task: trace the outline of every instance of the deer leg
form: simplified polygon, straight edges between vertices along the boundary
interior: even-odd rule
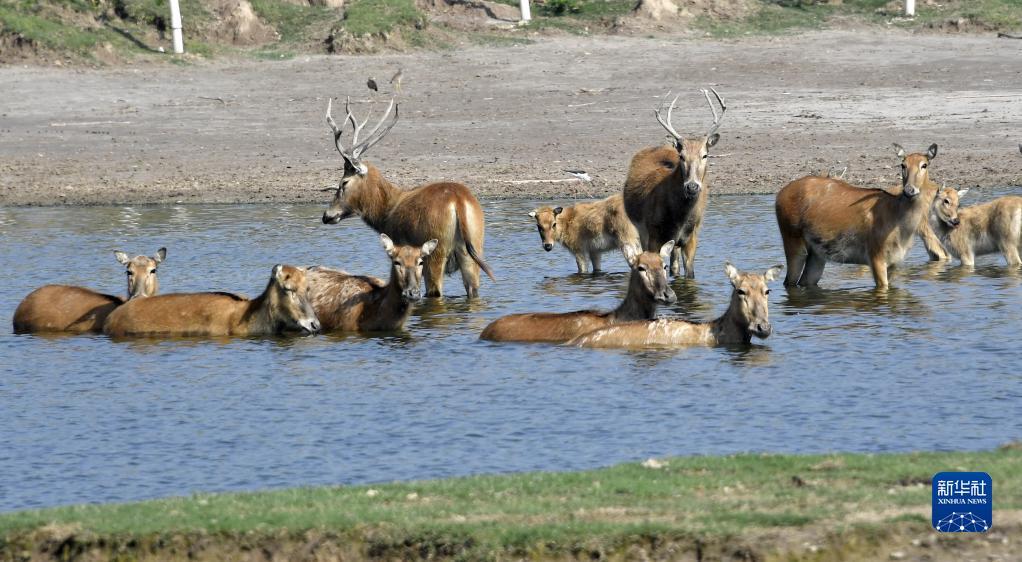
[[[1001,250],[1009,267],[1019,267],[1022,263],[1022,259],[1020,259],[1019,248],[1016,244],[1008,243],[1002,245]]]
[[[588,272],[588,265],[586,259],[585,254],[580,252],[574,252],[573,255],[575,259],[579,275]]]
[[[592,269],[593,273],[601,271],[601,253],[597,250],[590,250],[589,257],[592,264]]]
[[[961,253],[960,260],[962,265],[968,267],[975,267],[975,256],[971,248]]]
[[[806,247],[803,239],[799,237],[791,237],[782,235],[782,240],[786,258],[787,268],[784,283],[787,287],[797,284],[802,274],[806,263],[807,253]]]
[[[688,239],[685,241],[683,250],[684,256],[684,261],[685,277],[689,279],[694,279],[694,262],[698,241],[698,232],[692,232]]]
[[[438,249],[428,256],[424,273],[424,278],[427,291],[426,292],[426,297],[443,297],[443,280],[445,267],[448,256],[446,251],[442,251]]]
[[[477,263],[471,257],[463,246],[457,250],[457,256],[467,297],[472,298],[478,297],[480,282],[480,269]]]
[[[885,259],[880,255],[870,258],[872,272],[877,290],[878,289],[885,290],[889,287],[888,280],[888,265]]]
[[[804,269],[798,282],[798,285],[804,287],[813,287],[817,286],[819,281],[822,276],[826,263],[826,258],[820,254],[816,253],[809,249],[806,255]]]
[[[676,276],[680,275],[681,271],[681,249],[680,244],[676,242],[672,250],[670,260],[670,271],[671,275]]]

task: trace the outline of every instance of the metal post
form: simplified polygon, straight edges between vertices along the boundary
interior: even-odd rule
[[[521,20],[523,22],[527,22],[531,20],[531,13],[529,0],[520,0]]]
[[[170,0],[171,14],[171,24],[173,39],[173,45],[174,53],[179,54],[184,53],[181,13],[180,14],[179,0]]]
[[[905,12],[906,16],[911,17],[915,17],[915,0],[906,0],[905,5]]]

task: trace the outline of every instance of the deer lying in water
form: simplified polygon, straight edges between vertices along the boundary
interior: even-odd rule
[[[346,150],[341,143],[342,131],[331,116],[332,99],[328,105],[327,121],[332,130],[335,146],[344,161],[344,172],[334,197],[322,220],[328,224],[335,224],[352,215],[359,215],[371,228],[390,237],[395,244],[420,246],[430,239],[438,240],[437,246],[426,261],[424,273],[428,297],[442,297],[443,275],[460,269],[467,296],[474,297],[478,295],[480,267],[493,280],[493,272],[483,259],[484,227],[483,212],[476,198],[464,184],[449,182],[433,183],[406,190],[399,189],[384,178],[376,167],[362,160],[362,155],[384,137],[397,122],[398,110],[393,98],[384,115],[365,140],[359,143],[359,136],[368,119],[359,124],[350,111],[350,103],[346,103],[346,119],[353,127],[352,147]],[[380,130],[392,110],[394,118],[387,126]]]
[[[622,194],[615,194],[605,199],[589,203],[581,203],[568,208],[543,206],[530,212],[529,216],[535,219],[544,250],[551,251],[555,242],[559,242],[572,253],[576,261],[578,273],[585,273],[589,270],[587,260],[592,263],[592,272],[600,271],[602,253],[622,247],[629,244],[639,246],[638,232],[624,210]]]
[[[674,245],[674,241],[669,241],[660,248],[660,253],[643,252],[636,246],[626,245],[623,250],[631,268],[628,291],[624,300],[614,311],[600,312],[589,310],[564,313],[537,313],[515,314],[502,317],[489,324],[480,335],[480,339],[498,341],[543,342],[559,343],[595,329],[624,321],[655,318],[657,303],[675,303],[676,297],[668,282],[665,264]]]
[[[708,150],[720,140],[717,132],[727,107],[717,92],[712,90],[721,109],[719,117],[707,91],[703,90],[713,116],[713,122],[706,135],[685,139],[671,125],[671,115],[678,97],[672,101],[665,119],[661,114],[670,92],[665,97],[655,112],[657,120],[668,132],[672,138],[672,145],[640,150],[632,159],[623,192],[624,206],[628,216],[637,228],[643,249],[654,251],[670,239],[676,242],[671,258],[671,273],[677,276],[680,272],[680,263],[683,259],[686,278],[694,278],[694,259],[698,242],[698,236],[708,197],[706,178]]]
[[[47,285],[37,289],[24,298],[16,309],[13,320],[14,333],[62,332],[69,333],[101,333],[106,317],[126,300],[119,297],[100,293],[82,287],[63,285]],[[158,291],[157,266],[166,258],[166,248],[160,248],[153,257],[141,256],[130,258],[125,252],[114,251],[116,261],[126,266],[127,300],[155,295]]]
[[[107,319],[103,331],[110,336],[154,335],[169,336],[246,336],[276,334],[286,331],[319,332],[320,326],[309,300],[306,273],[304,269],[283,265],[275,265],[267,288],[259,297],[250,300],[234,294],[220,292],[171,294],[131,300],[113,311]]]
[[[888,288],[888,267],[901,262],[920,226],[925,220],[936,192],[936,185],[928,179],[928,166],[937,153],[937,144],[932,144],[926,154],[906,154],[900,146],[895,145],[902,160],[902,187],[895,193],[880,189],[859,188],[839,179],[809,176],[793,181],[780,190],[776,197],[775,209],[788,266],[784,285],[817,286],[827,261],[870,265],[877,289]]]
[[[317,266],[309,269],[307,274],[312,305],[324,331],[361,331],[365,332],[401,330],[411,313],[412,304],[421,298],[420,288],[424,260],[437,246],[437,239],[430,240],[421,246],[396,246],[386,234],[381,234],[380,238],[385,251],[392,261],[390,280],[386,285],[380,278],[351,275],[345,272]]]
[[[783,267],[779,265],[769,269],[763,275],[739,272],[732,264],[726,263],[725,270],[733,286],[730,305],[724,315],[710,322],[696,323],[673,319],[662,319],[621,323],[587,333],[570,341],[568,345],[596,348],[616,348],[673,347],[691,345],[708,345],[749,344],[753,335],[764,340],[773,332],[769,320],[767,283],[775,279]]]
[[[982,204],[959,209],[960,198],[967,193],[968,189],[957,191],[951,188],[944,188],[939,193],[930,216],[931,224],[950,254],[961,261],[962,265],[971,267],[975,265],[975,256],[1001,252],[1010,268],[1022,266],[1020,255],[1022,248],[1022,196],[1006,196]]]

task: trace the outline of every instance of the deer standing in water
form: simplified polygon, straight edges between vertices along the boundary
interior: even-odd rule
[[[579,347],[606,348],[619,348],[675,347],[693,345],[720,345],[749,344],[753,335],[764,340],[772,333],[768,309],[769,281],[774,280],[784,266],[779,265],[771,268],[761,275],[739,272],[731,263],[725,263],[725,270],[733,287],[730,306],[722,316],[710,322],[697,323],[674,319],[662,319],[621,323],[587,333],[567,343]]]
[[[345,272],[317,266],[307,270],[312,305],[324,331],[356,331],[369,332],[401,330],[411,313],[413,303],[419,301],[424,261],[437,246],[437,239],[430,240],[421,246],[396,246],[386,234],[380,234],[381,243],[392,262],[389,283],[375,277],[351,275]]]
[[[902,261],[921,225],[927,217],[938,187],[928,179],[928,166],[937,153],[937,145],[933,143],[925,154],[918,153],[908,154],[899,146],[895,145],[902,160],[901,189],[896,191],[856,187],[840,179],[815,176],[807,176],[791,182],[779,191],[776,197],[775,209],[788,266],[784,285],[817,286],[827,262],[870,265],[877,289],[888,288],[888,267]]]
[[[230,293],[219,292],[170,294],[132,300],[114,310],[107,319],[103,331],[110,336],[247,336],[278,334],[287,331],[314,333],[319,331],[320,325],[309,300],[305,269],[284,265],[275,265],[264,293],[252,300]]]
[[[670,239],[676,241],[671,258],[671,274],[678,275],[683,262],[686,278],[694,278],[694,262],[700,228],[708,197],[706,176],[709,151],[719,140],[718,130],[727,108],[721,96],[711,89],[721,109],[719,117],[706,89],[702,91],[711,109],[713,122],[705,135],[685,139],[671,124],[671,116],[678,96],[671,102],[665,118],[662,113],[670,91],[655,111],[656,119],[670,135],[671,145],[643,149],[632,158],[623,192],[624,206],[628,216],[637,228],[643,249],[654,251]]]
[[[589,270],[587,260],[592,263],[592,272],[601,271],[601,257],[604,252],[620,248],[628,244],[639,245],[638,232],[624,210],[622,194],[616,194],[602,200],[588,203],[581,203],[567,208],[543,206],[530,212],[529,216],[535,219],[543,248],[548,252],[552,250],[555,242],[559,242],[573,254],[579,273],[585,273]]]
[[[23,299],[15,311],[13,322],[14,333],[62,332],[67,333],[100,333],[108,315],[126,300],[119,297],[100,293],[86,288],[66,285],[46,285],[35,290]],[[116,260],[126,267],[127,300],[152,296],[158,292],[157,266],[166,258],[166,248],[160,248],[154,256],[150,257],[140,255],[132,258],[122,251],[114,251]]]
[[[625,299],[615,310],[608,312],[588,310],[564,313],[535,313],[515,314],[502,317],[489,324],[480,335],[480,339],[499,341],[540,342],[559,343],[598,328],[624,321],[655,318],[657,304],[676,302],[676,296],[668,283],[666,263],[675,242],[669,241],[660,248],[659,253],[641,251],[638,246],[626,245],[623,250],[631,268],[628,289]]]
[[[386,180],[375,166],[362,160],[363,154],[382,139],[397,123],[399,109],[392,98],[384,115],[363,141],[359,142],[359,136],[369,118],[359,123],[350,111],[350,101],[345,105],[346,119],[353,128],[351,148],[345,148],[341,143],[342,130],[331,116],[332,99],[328,104],[327,122],[332,131],[335,147],[345,161],[343,175],[332,201],[322,219],[325,224],[335,224],[352,215],[361,216],[365,223],[379,233],[386,234],[398,245],[421,246],[431,239],[437,239],[438,245],[425,262],[424,275],[428,297],[441,297],[445,272],[449,274],[460,269],[467,296],[478,297],[480,268],[493,280],[493,272],[483,259],[484,223],[482,208],[467,186],[452,182],[432,183],[407,190],[400,189]],[[381,129],[391,112],[394,120]]]
[[[1022,196],[1005,196],[985,203],[959,209],[960,198],[967,193],[968,189],[958,190],[943,188],[936,198],[930,218],[931,225],[951,255],[960,260],[963,266],[974,267],[976,256],[1001,252],[1009,268],[1022,266],[1020,255],[1022,248]]]

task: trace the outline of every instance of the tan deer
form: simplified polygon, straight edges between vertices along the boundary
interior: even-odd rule
[[[959,209],[960,198],[967,193],[968,189],[958,190],[943,188],[936,199],[930,217],[931,224],[950,254],[961,261],[963,266],[974,267],[976,256],[1001,252],[1010,268],[1022,266],[1020,255],[1022,248],[1022,196],[1006,196],[981,204]]]
[[[342,131],[331,116],[332,99],[328,104],[327,121],[333,133],[335,147],[344,160],[344,172],[334,197],[322,220],[328,224],[335,224],[352,215],[360,215],[365,223],[378,232],[386,234],[398,245],[420,246],[430,239],[438,240],[437,246],[426,261],[424,274],[428,297],[442,297],[443,277],[460,269],[466,293],[470,297],[478,296],[480,267],[493,280],[493,272],[483,259],[484,227],[483,211],[476,198],[464,184],[450,182],[432,183],[404,191],[386,180],[375,166],[362,160],[362,155],[384,137],[398,121],[398,109],[393,98],[383,116],[364,141],[359,142],[359,136],[369,117],[359,124],[351,112],[350,101],[345,105],[346,119],[352,125],[353,135],[350,149],[343,147],[341,141]],[[394,119],[380,130],[392,111]]]
[[[76,333],[101,333],[106,317],[126,300],[119,297],[100,293],[82,287],[63,285],[47,285],[37,289],[24,298],[16,309],[13,320],[14,333],[34,333],[53,332]],[[126,266],[127,288],[127,299],[154,296],[158,290],[157,267],[166,258],[166,248],[160,248],[153,257],[141,256],[130,258],[125,252],[114,251],[116,261]]]
[[[168,294],[141,299],[134,299],[117,308],[108,316],[103,332],[114,337],[147,335],[152,336],[247,336],[277,334],[287,331],[314,333],[319,331],[320,324],[310,303],[305,269],[284,265],[275,265],[265,291],[260,296],[251,300],[234,294],[221,292]]]
[[[622,194],[616,194],[602,200],[588,203],[582,203],[569,207],[540,207],[530,212],[529,216],[535,220],[543,248],[548,252],[552,250],[555,242],[559,242],[573,254],[579,273],[588,273],[588,262],[592,262],[592,272],[601,271],[601,256],[605,252],[621,248],[627,244],[640,245],[638,232],[624,210]]]
[[[888,267],[901,262],[925,220],[936,192],[936,185],[928,179],[928,166],[937,153],[937,144],[932,144],[926,154],[906,154],[900,146],[895,145],[902,160],[902,188],[894,190],[859,188],[839,179],[809,176],[793,181],[780,190],[776,196],[775,209],[788,266],[784,285],[817,286],[827,262],[870,265],[877,289],[888,288]]]
[[[628,216],[637,228],[643,249],[652,250],[658,248],[668,240],[676,240],[671,259],[671,274],[678,275],[683,261],[686,278],[694,278],[694,261],[700,228],[708,197],[706,174],[710,148],[716,145],[720,137],[717,131],[727,108],[721,96],[711,89],[721,109],[719,117],[707,90],[702,90],[713,116],[713,123],[705,135],[686,139],[674,129],[671,123],[671,115],[678,98],[674,98],[667,110],[666,120],[662,114],[670,91],[655,111],[656,119],[670,135],[671,145],[643,149],[632,158],[623,192],[624,206]]]
[[[662,319],[621,323],[589,332],[570,341],[568,345],[595,348],[631,348],[670,347],[697,345],[713,346],[718,345],[749,344],[753,335],[764,340],[773,332],[769,319],[768,300],[769,293],[768,282],[774,280],[784,266],[779,265],[768,269],[763,275],[739,272],[731,263],[725,263],[725,270],[733,287],[730,306],[722,316],[710,322],[697,323],[676,319]]]
[[[591,330],[624,321],[655,318],[657,303],[671,303],[676,301],[676,296],[668,283],[666,263],[675,242],[669,241],[660,248],[659,253],[641,251],[638,246],[626,245],[623,250],[631,268],[628,291],[624,300],[615,310],[608,312],[588,310],[564,313],[529,313],[504,316],[490,323],[481,333],[480,339],[498,341],[543,342],[560,343]]]
[[[437,239],[430,240],[421,246],[396,246],[386,234],[380,234],[381,242],[392,263],[389,283],[375,277],[351,275],[345,272],[317,266],[307,270],[312,305],[324,331],[356,331],[369,332],[401,330],[411,313],[413,303],[419,301],[424,259],[437,247]]]

